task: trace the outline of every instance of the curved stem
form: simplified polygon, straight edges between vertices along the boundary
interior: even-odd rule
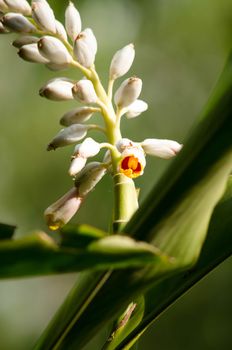
[[[108,85],[108,97],[110,101],[112,101],[113,87],[115,80],[111,79],[110,78]]]

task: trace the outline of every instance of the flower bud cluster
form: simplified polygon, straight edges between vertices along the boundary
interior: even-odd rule
[[[92,30],[89,28],[82,30],[82,24],[80,14],[72,2],[69,3],[65,13],[65,26],[56,19],[53,11],[49,4],[46,0],[32,0],[31,5],[25,0],[0,0],[0,10],[2,14],[0,25],[0,33],[4,33],[15,32],[20,34],[15,47],[19,48],[19,56],[23,59],[29,62],[45,64],[50,70],[63,70],[75,64],[75,60],[80,67],[89,68],[93,66],[95,61],[95,57],[97,52],[97,42]],[[29,41],[28,34],[33,34],[38,40]]]
[[[121,173],[131,179],[137,178],[143,174],[146,163],[146,154],[166,159],[173,157],[179,152],[182,146],[175,141],[158,139],[146,139],[141,142],[135,142],[121,136],[120,124],[121,118],[125,115],[127,119],[132,119],[140,115],[148,109],[148,104],[140,99],[142,88],[142,80],[135,76],[127,78],[123,81],[116,91],[113,98],[115,109],[112,101],[113,87],[115,80],[127,74],[132,66],[135,56],[135,49],[133,44],[128,44],[114,54],[109,69],[109,78],[108,93],[104,90],[95,68],[95,59],[97,52],[97,41],[93,32],[90,28],[82,29],[82,20],[79,12],[71,1],[66,8],[64,25],[56,19],[54,12],[46,0],[32,0],[31,5],[25,0],[0,0],[0,33],[18,33],[19,35],[13,42],[13,46],[17,48],[19,57],[28,62],[43,64],[52,71],[58,71],[72,67],[78,68],[85,76],[78,81],[63,77],[57,77],[50,80],[39,90],[39,95],[53,101],[78,101],[81,105],[66,112],[60,119],[60,123],[63,127],[47,145],[47,151],[70,145],[74,146],[68,173],[74,180],[74,187],[57,201],[46,209],[45,216],[49,228],[53,230],[59,229],[70,220],[80,207],[88,193],[92,191],[97,184],[107,172],[113,175]],[[103,132],[106,137],[106,142],[101,143],[86,135],[92,130]],[[99,113],[103,116],[104,127],[93,124],[86,124],[95,113]],[[98,155],[103,147],[107,149],[101,162],[92,161],[88,163],[89,159]]]

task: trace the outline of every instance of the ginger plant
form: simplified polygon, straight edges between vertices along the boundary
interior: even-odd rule
[[[65,26],[56,19],[53,11],[46,0],[33,0],[30,5],[26,0],[0,0],[0,33],[18,33],[19,37],[13,42],[21,58],[27,61],[44,65],[51,70],[57,72],[73,67],[81,71],[84,77],[78,81],[62,77],[49,80],[40,90],[41,96],[54,101],[76,100],[83,105],[64,114],[59,121],[64,128],[49,142],[48,151],[75,144],[68,173],[74,180],[74,186],[63,196],[45,210],[45,217],[50,230],[62,229],[61,246],[55,243],[43,233],[37,241],[19,245],[12,243],[3,247],[2,253],[19,251],[20,265],[24,267],[22,260],[38,273],[62,271],[60,259],[72,265],[71,271],[88,269],[101,271],[84,273],[36,345],[36,349],[65,349],[82,348],[98,330],[112,320],[118,319],[102,349],[129,349],[160,312],[214,266],[231,254],[231,244],[220,245],[220,231],[226,238],[226,242],[232,242],[227,234],[230,223],[226,220],[223,227],[216,225],[216,236],[208,241],[204,250],[204,243],[212,213],[223,193],[232,167],[231,130],[232,69],[230,61],[215,92],[201,120],[173,165],[151,194],[143,206],[138,210],[138,196],[133,180],[143,174],[146,163],[146,154],[167,159],[176,155],[183,146],[175,141],[149,138],[139,142],[128,139],[121,132],[121,118],[133,119],[148,109],[147,103],[139,99],[142,88],[142,80],[132,76],[123,81],[115,93],[114,82],[129,72],[135,57],[134,45],[130,44],[117,51],[110,64],[108,88],[104,89],[94,65],[98,42],[90,28],[82,30],[81,17],[75,6],[70,2],[65,13]],[[91,229],[70,228],[65,226],[78,210],[88,194],[107,173],[113,177],[115,198],[113,222],[111,233],[125,232],[144,242],[137,242],[133,239],[122,235],[110,235]],[[44,266],[46,261],[48,269],[41,269],[40,255],[31,257],[30,248],[34,249],[34,244],[41,249]],[[85,136],[92,130],[96,130],[105,135],[104,143]],[[94,113],[100,113],[105,126],[87,123]],[[106,150],[101,162],[88,162],[89,158],[96,156],[102,148]],[[231,207],[231,199],[218,208]],[[12,262],[6,259],[6,276]],[[69,237],[75,240],[76,246],[70,248]],[[219,209],[214,216],[224,217]],[[97,314],[97,321],[91,316]],[[184,273],[195,265],[194,269]],[[19,275],[26,273],[20,270]]]
[[[0,6],[1,14],[1,32],[7,33],[16,32],[20,35],[12,44],[18,49],[18,55],[26,61],[42,64],[54,71],[60,72],[71,67],[77,68],[84,75],[83,79],[77,81],[62,77],[55,78],[47,82],[39,91],[41,96],[54,101],[76,100],[83,105],[65,113],[60,120],[60,124],[65,127],[54,137],[47,147],[48,151],[69,145],[76,144],[73,152],[69,174],[74,180],[74,187],[45,211],[45,217],[50,230],[57,230],[66,224],[78,210],[84,199],[107,172],[113,177],[115,192],[114,231],[118,231],[127,222],[138,207],[137,195],[133,180],[143,174],[146,163],[146,155],[155,156],[168,159],[176,155],[181,150],[181,145],[177,141],[154,139],[146,139],[141,142],[135,142],[122,136],[120,119],[125,116],[130,120],[138,116],[148,108],[147,103],[139,99],[142,88],[142,80],[137,77],[131,77],[123,81],[113,96],[113,89],[115,80],[127,74],[133,62],[135,55],[134,45],[130,44],[117,51],[110,63],[108,89],[104,89],[94,64],[97,51],[97,41],[92,30],[88,28],[82,30],[81,16],[71,1],[68,6],[65,13],[65,28],[61,22],[56,20],[54,13],[46,0],[32,1],[31,6],[25,1],[2,1]],[[100,143],[90,137],[85,138],[90,130],[97,130],[105,135],[106,142]],[[94,113],[100,113],[104,122],[104,127],[86,123]],[[97,155],[102,148],[106,149],[102,162],[86,162],[91,158]],[[81,144],[77,142],[85,139]]]

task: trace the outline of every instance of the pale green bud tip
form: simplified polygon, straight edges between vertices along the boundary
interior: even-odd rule
[[[4,1],[7,7],[8,5],[8,10],[13,12],[17,12],[27,16],[30,16],[31,14],[31,8],[27,1],[25,0],[5,0],[0,2],[0,9],[1,7],[1,3],[4,3]]]
[[[73,42],[81,31],[82,24],[80,15],[78,11],[72,2],[70,1],[65,13],[65,25],[68,35]]]
[[[132,77],[130,78],[125,80],[118,89],[115,94],[114,100],[116,105],[120,108],[128,107],[130,105],[138,98],[141,92],[142,88],[142,80],[136,77]]]
[[[1,20],[1,21],[5,27],[9,28],[10,30],[14,32],[25,33],[32,33],[36,31],[36,29],[34,25],[25,17],[21,14],[13,13],[8,13],[2,17]]]
[[[91,191],[92,191],[97,184],[102,178],[106,173],[106,169],[104,165],[102,163],[96,162],[91,162],[80,172],[76,178],[75,183],[75,185],[78,189],[79,193],[81,196],[85,196]]]
[[[48,1],[42,0],[34,0],[31,5],[32,11],[32,16],[35,21],[40,28],[51,33],[56,34],[56,22],[55,17],[53,11],[47,2]]]
[[[72,90],[74,98],[79,100],[84,103],[97,103],[98,99],[94,89],[94,87],[91,81],[86,79],[87,80],[81,80],[74,85]]]
[[[45,210],[44,214],[46,222],[49,228],[54,231],[59,229],[71,220],[71,219],[75,214],[80,207],[83,201],[83,197],[80,196],[77,188],[73,188]]]
[[[154,139],[145,139],[141,144],[142,147],[146,154],[166,159],[173,158],[171,157],[175,156],[180,150],[184,146],[175,141],[170,140]]]
[[[124,75],[128,72],[132,65],[135,57],[135,53],[134,46],[133,44],[129,44],[121,49],[122,50],[117,51],[113,57],[110,67],[110,79],[113,80],[120,77]]]
[[[54,150],[59,147],[63,147],[67,145],[73,144],[83,139],[86,135],[89,128],[89,125],[75,124],[61,130],[54,138],[50,143],[47,148],[48,151],[53,150]]]
[[[40,96],[45,97],[48,99],[55,101],[64,101],[71,100],[73,99],[72,90],[72,89],[74,85],[69,79],[63,78],[59,78],[57,79],[53,79],[46,84],[46,85],[41,88],[39,92]]]

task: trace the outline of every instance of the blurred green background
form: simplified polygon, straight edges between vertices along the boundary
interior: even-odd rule
[[[84,27],[91,27],[97,36],[99,47],[96,66],[106,85],[107,72],[112,56],[116,50],[133,41],[136,48],[136,59],[130,74],[135,74],[142,78],[144,83],[142,98],[149,103],[149,110],[137,119],[123,122],[123,135],[139,141],[149,137],[168,138],[183,142],[205,103],[228,55],[232,42],[232,0],[110,0],[74,1],[78,7],[82,16]],[[70,76],[80,78],[80,73],[75,71],[69,72],[53,73],[40,66],[26,63],[20,60],[10,43],[15,35],[0,37],[0,65],[1,69],[0,92],[0,170],[0,222],[18,225],[17,236],[24,235],[37,228],[46,230],[43,219],[43,210],[72,186],[72,182],[67,174],[67,170],[72,147],[49,153],[45,151],[47,144],[59,129],[58,122],[63,113],[72,107],[73,103],[54,103],[38,97],[38,89],[49,79],[56,76]],[[232,348],[231,324],[232,318],[232,292],[231,269],[232,263],[231,258],[189,292],[163,315],[155,325],[147,331],[140,343],[140,349],[175,350],[190,349],[211,350]],[[0,281],[0,350],[29,350],[48,322],[77,278],[76,274],[61,276],[20,280]],[[105,178],[88,199],[73,222],[88,223],[106,229],[110,221],[112,202],[112,188],[110,178]],[[141,202],[171,162],[157,159],[148,159],[145,175],[136,181],[141,190]],[[63,20],[63,13],[68,1],[58,1],[52,0],[51,4],[55,10],[58,18]],[[98,349],[101,335],[85,349]]]

